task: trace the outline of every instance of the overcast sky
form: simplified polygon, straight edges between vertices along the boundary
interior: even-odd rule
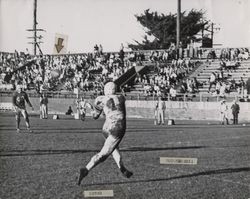
[[[53,53],[56,33],[63,34],[68,36],[68,47],[67,51],[74,52],[88,52],[93,51],[94,44],[102,44],[105,51],[118,51],[122,42],[126,47],[127,43],[132,43],[134,39],[141,41],[144,34],[142,26],[136,21],[135,14],[141,14],[146,9],[150,8],[151,10],[166,14],[170,13],[176,13],[177,5],[177,0],[38,0],[38,9],[37,14],[38,28],[46,29],[46,32],[42,32],[44,43],[40,45],[44,53]],[[206,18],[211,20],[220,27],[220,31],[214,35],[215,39],[214,43],[232,47],[250,47],[250,25],[249,20],[250,0],[182,0],[182,11],[186,10],[188,11],[193,8],[206,11]],[[0,0],[0,51],[5,51],[12,52],[16,49],[23,52],[27,47],[32,53],[32,47],[28,42],[27,36],[32,36],[31,32],[25,30],[32,27],[33,19],[33,0]]]

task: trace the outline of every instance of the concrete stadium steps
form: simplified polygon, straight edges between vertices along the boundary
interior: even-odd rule
[[[213,97],[217,97],[218,96],[213,96],[211,93],[215,92],[215,90],[213,87],[210,91],[210,93],[208,93],[208,90],[206,90],[200,91],[201,96],[202,94],[203,99],[209,97],[209,98]],[[226,92],[225,97],[228,98],[235,98],[235,96],[239,96],[239,94],[235,91],[231,91],[233,92],[227,93]]]
[[[144,93],[144,85],[141,83],[135,83],[131,89],[130,88],[130,93],[132,93],[134,95],[143,95]],[[154,63],[150,61],[148,61],[147,64],[147,72],[145,73],[149,78],[149,79],[156,73],[155,68],[155,63]],[[168,63],[163,63],[166,64]]]
[[[197,78],[198,81],[203,82],[208,82],[209,78],[208,76],[207,78],[205,77],[203,78]],[[229,81],[234,79],[236,82],[240,80],[241,78],[225,78]],[[246,81],[250,78],[250,77],[242,77],[243,80]]]
[[[249,77],[250,75],[250,71],[249,71],[242,73],[244,72],[239,73],[241,72],[233,73],[224,73],[224,77]],[[198,78],[199,77],[203,78],[204,77],[210,77],[211,73],[201,73],[196,77]]]
[[[225,70],[222,72],[224,73],[239,73],[250,72],[250,68],[239,68],[235,70],[227,70],[229,71]],[[207,74],[205,73],[211,74],[211,72],[215,71],[219,72],[221,70],[217,69],[204,69],[199,73],[203,74],[201,73]]]
[[[231,76],[228,78],[235,78],[246,77],[244,78],[250,77],[250,61],[242,61],[240,66],[234,71],[224,72],[224,76],[226,77],[229,75]],[[204,63],[201,67],[200,65],[200,69],[196,70],[199,72],[196,75],[197,79],[206,79],[210,77],[211,73],[216,71],[219,72],[219,67],[220,69],[219,63],[217,60],[216,62],[212,62],[211,64]]]
[[[209,76],[205,76],[199,77],[198,75],[197,79],[198,81],[203,82],[208,82],[209,78]],[[240,80],[241,79],[240,75],[239,77],[232,76],[234,77],[226,77],[226,79],[230,81],[230,80],[234,79],[236,82]],[[249,80],[247,79],[250,78],[250,76],[242,76],[242,79],[245,81]]]
[[[211,93],[208,93],[209,83],[208,83],[210,76],[212,72],[219,72],[220,66],[220,62],[217,60],[210,62],[204,62],[194,73],[189,76],[190,78],[195,77],[196,77],[199,82],[206,83],[200,88],[199,89],[199,94],[200,92],[203,96],[206,95],[208,96],[206,97],[211,97]],[[228,71],[224,71],[224,77],[229,81],[233,79],[237,82],[242,78],[245,82],[246,81],[250,78],[250,60],[245,60],[247,61],[242,61],[240,66],[235,70],[227,72]],[[229,92],[231,93],[227,95],[233,96],[237,95],[237,91]],[[214,85],[211,89],[211,92],[215,91],[215,87]]]
[[[206,89],[202,90],[200,90],[199,93],[202,94],[202,97],[212,97],[213,96],[212,93],[215,92],[215,88],[214,87],[212,88],[211,89],[209,94],[208,89],[204,90]],[[235,98],[233,97],[238,96],[240,95],[236,92],[238,91],[233,91],[229,93],[226,93],[225,95],[228,99],[230,97],[231,98]]]
[[[249,77],[250,76],[250,72],[246,72],[242,73],[224,73],[224,77]],[[207,74],[202,73],[196,78],[201,77],[201,78],[206,77],[210,77],[211,73],[205,73]]]
[[[205,65],[206,67],[206,69],[219,69],[221,67],[218,63],[217,65]],[[237,69],[243,68],[248,69],[250,68],[250,65],[240,65],[242,66],[238,66]]]
[[[140,83],[136,83],[138,84],[134,84],[133,87],[134,88],[131,88],[130,92],[134,94],[139,94],[144,92],[144,85]]]
[[[208,68],[204,68],[203,70],[200,70],[204,72],[209,72],[210,73],[214,71],[220,71],[220,67],[210,68],[209,66]],[[239,72],[250,71],[250,67],[240,67],[235,69],[237,73],[239,70]],[[235,71],[233,69],[225,70],[225,69],[222,71]]]

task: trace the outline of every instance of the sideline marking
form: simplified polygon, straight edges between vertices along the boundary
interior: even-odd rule
[[[160,157],[160,164],[180,164],[195,165],[197,164],[198,160],[197,158],[186,158],[170,157]]]
[[[113,190],[93,190],[89,191],[84,191],[84,197],[113,197],[114,195]]]

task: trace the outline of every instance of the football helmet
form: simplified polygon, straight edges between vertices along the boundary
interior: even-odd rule
[[[104,89],[104,95],[110,95],[115,94],[116,90],[116,86],[114,82],[109,82],[105,84]]]

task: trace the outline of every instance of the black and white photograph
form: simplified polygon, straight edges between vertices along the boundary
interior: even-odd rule
[[[0,199],[73,199],[96,198],[131,199],[250,199],[250,11],[250,0],[0,0]]]

